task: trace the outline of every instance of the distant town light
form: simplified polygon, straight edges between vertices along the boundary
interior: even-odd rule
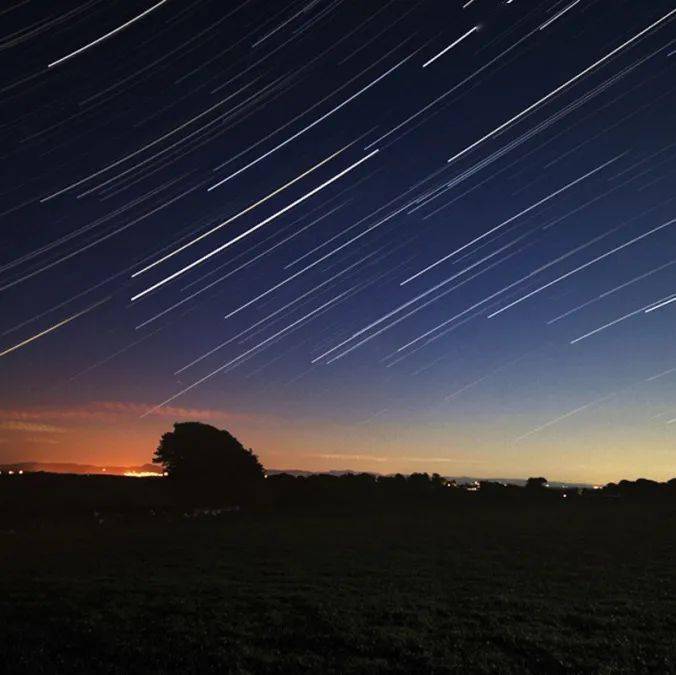
[[[154,478],[158,478],[162,477],[166,475],[166,473],[161,474],[156,472],[150,471],[125,471],[123,475],[127,477],[143,478],[147,478],[149,477]]]

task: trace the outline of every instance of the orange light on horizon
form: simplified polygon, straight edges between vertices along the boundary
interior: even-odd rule
[[[123,475],[126,477],[147,478],[148,477],[159,478],[166,477],[168,473],[160,473],[149,471],[125,471]]]

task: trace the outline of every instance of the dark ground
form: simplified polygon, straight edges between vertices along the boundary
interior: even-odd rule
[[[645,503],[605,500],[593,504],[562,502],[535,504],[476,502],[404,513],[339,515],[235,514],[200,521],[139,518],[96,520],[61,519],[59,523],[3,524],[0,537],[0,650],[3,672],[303,672],[592,672],[676,672],[676,510],[672,503]]]

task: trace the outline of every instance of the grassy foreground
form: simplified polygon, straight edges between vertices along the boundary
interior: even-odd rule
[[[476,502],[438,511],[317,516],[232,514],[210,521],[142,519],[120,522],[72,521],[1,529],[0,534],[0,650],[4,672],[303,672],[593,672],[674,672],[676,668],[676,516],[673,505],[628,503],[493,504]]]

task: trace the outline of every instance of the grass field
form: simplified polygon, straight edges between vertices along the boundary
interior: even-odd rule
[[[586,672],[675,672],[676,666],[676,514],[673,505],[622,503],[493,504],[476,502],[434,512],[311,516],[230,514],[227,518],[205,521],[64,522],[3,529],[0,534],[0,648],[5,672],[161,672],[167,670],[237,672]]]

